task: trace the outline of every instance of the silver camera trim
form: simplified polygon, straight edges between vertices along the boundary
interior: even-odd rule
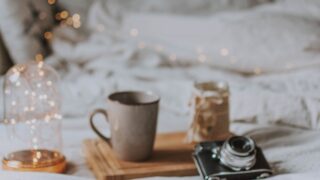
[[[226,140],[222,146],[223,147],[219,147],[212,149],[212,153],[213,153],[212,157],[220,160],[221,164],[235,171],[248,170],[252,168],[255,165],[256,161],[256,146],[254,141],[250,138],[245,136],[241,136],[241,138],[244,138],[249,142],[250,148],[247,152],[240,152],[236,151],[231,147],[230,142],[231,138],[235,138],[237,137],[232,137]]]

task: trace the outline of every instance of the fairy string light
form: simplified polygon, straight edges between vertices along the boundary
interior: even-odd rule
[[[60,9],[59,5],[58,7],[57,0],[47,0],[48,5],[53,13],[53,17],[49,17],[52,18],[54,22],[54,26],[59,25],[57,26],[66,27],[64,26],[71,27],[77,29],[78,29],[82,26],[81,17],[78,13],[71,14],[68,10],[62,9]],[[53,26],[44,30],[42,34],[42,38],[43,46],[47,47],[50,42],[51,44],[51,42],[54,37],[54,33],[52,32]],[[43,11],[33,10],[33,14],[34,18],[39,20],[42,21],[46,21],[49,16],[46,12]],[[44,52],[46,53],[37,53],[35,56],[35,60],[38,62],[43,60],[48,54],[48,53]]]

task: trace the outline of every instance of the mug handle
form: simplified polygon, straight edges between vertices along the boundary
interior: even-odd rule
[[[107,137],[102,134],[96,127],[93,120],[95,115],[98,114],[102,114],[104,115],[107,122],[109,123],[107,111],[103,109],[96,109],[96,110],[92,112],[89,119],[90,125],[93,131],[101,138],[105,141],[107,142],[111,139]]]

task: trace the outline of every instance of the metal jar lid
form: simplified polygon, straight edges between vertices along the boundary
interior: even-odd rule
[[[62,173],[65,171],[66,167],[66,160],[65,158],[60,152],[40,149],[41,150],[23,150],[10,153],[5,156],[2,161],[2,167],[4,170],[21,171],[44,172],[58,173]]]

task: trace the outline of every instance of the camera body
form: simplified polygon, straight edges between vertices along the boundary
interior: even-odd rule
[[[238,157],[228,157],[232,155],[227,154],[227,158],[222,152],[227,149],[226,146],[230,142],[230,138],[226,141],[203,142],[196,145],[194,154],[192,155],[198,170],[202,177],[206,180],[235,180],[244,179],[242,180],[251,179],[261,179],[266,178],[272,175],[272,171],[260,148],[254,145],[256,144],[249,138],[247,138],[253,142],[253,145],[251,144],[252,149],[246,147],[244,150],[250,151],[251,159],[246,157],[242,156],[241,152]],[[245,161],[247,165],[242,168],[235,168],[234,166],[230,166],[230,164],[235,163],[237,165],[242,164],[238,162],[225,163],[224,159],[228,158],[233,159],[244,158],[248,158]],[[231,142],[231,146],[232,148],[234,143],[237,147],[237,142]],[[238,138],[242,138],[241,136],[237,136]],[[243,144],[240,146],[248,146]]]

